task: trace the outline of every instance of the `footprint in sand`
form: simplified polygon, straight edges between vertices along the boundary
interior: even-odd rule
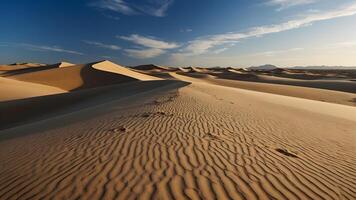
[[[158,111],[154,113],[144,113],[140,116],[146,118],[147,118],[153,115],[166,116],[173,116],[173,114],[168,114],[162,111]]]
[[[208,138],[214,140],[220,140],[220,138],[210,133],[206,133],[208,134],[205,134],[204,138]]]
[[[284,155],[295,158],[298,158],[298,156],[294,153],[286,149],[277,148],[276,150],[275,148],[276,151]]]
[[[123,126],[120,127],[108,130],[111,132],[114,133],[122,133],[127,131],[127,129]]]

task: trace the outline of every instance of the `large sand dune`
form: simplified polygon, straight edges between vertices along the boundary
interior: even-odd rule
[[[108,85],[121,83],[134,81],[139,80],[157,80],[157,78],[135,72],[121,66],[115,64],[108,61],[102,61],[102,62],[79,65],[60,67],[28,73],[10,76],[9,78],[29,82],[42,84],[57,87],[69,91],[84,89]]]
[[[170,76],[178,80],[193,83],[188,85],[178,81],[172,82],[148,81],[143,88],[140,81],[126,83],[127,91],[121,94],[108,92],[101,98],[86,102],[77,102],[76,109],[64,108],[60,114],[43,118],[39,121],[21,125],[0,132],[0,199],[351,199],[356,199],[356,111],[355,107],[222,86],[199,78],[170,72]],[[92,66],[93,70],[114,71],[118,68],[101,68],[104,66]],[[139,80],[138,73],[125,76]],[[91,92],[92,89],[73,92]]]

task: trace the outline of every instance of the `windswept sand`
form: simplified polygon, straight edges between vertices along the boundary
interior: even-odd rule
[[[221,86],[178,74],[170,73],[173,78],[193,83],[187,86],[176,84],[154,86],[145,92],[138,92],[125,98],[114,98],[91,107],[45,120],[1,131],[0,136],[0,199],[249,199],[356,199],[356,111],[354,107]]]

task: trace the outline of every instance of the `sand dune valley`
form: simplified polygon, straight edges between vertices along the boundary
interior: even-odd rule
[[[159,66],[153,64],[127,67],[106,60],[84,64],[75,64],[64,62],[55,64],[19,63],[0,66],[0,199],[247,199],[341,199],[356,200],[356,70],[320,70],[268,67],[246,68],[219,68],[189,67],[179,68]]]

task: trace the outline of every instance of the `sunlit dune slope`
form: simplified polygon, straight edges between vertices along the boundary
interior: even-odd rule
[[[28,98],[38,96],[48,95],[67,92],[66,91],[66,90],[50,86],[39,84],[14,80],[6,78],[0,77],[0,101],[6,101],[18,99]]]

